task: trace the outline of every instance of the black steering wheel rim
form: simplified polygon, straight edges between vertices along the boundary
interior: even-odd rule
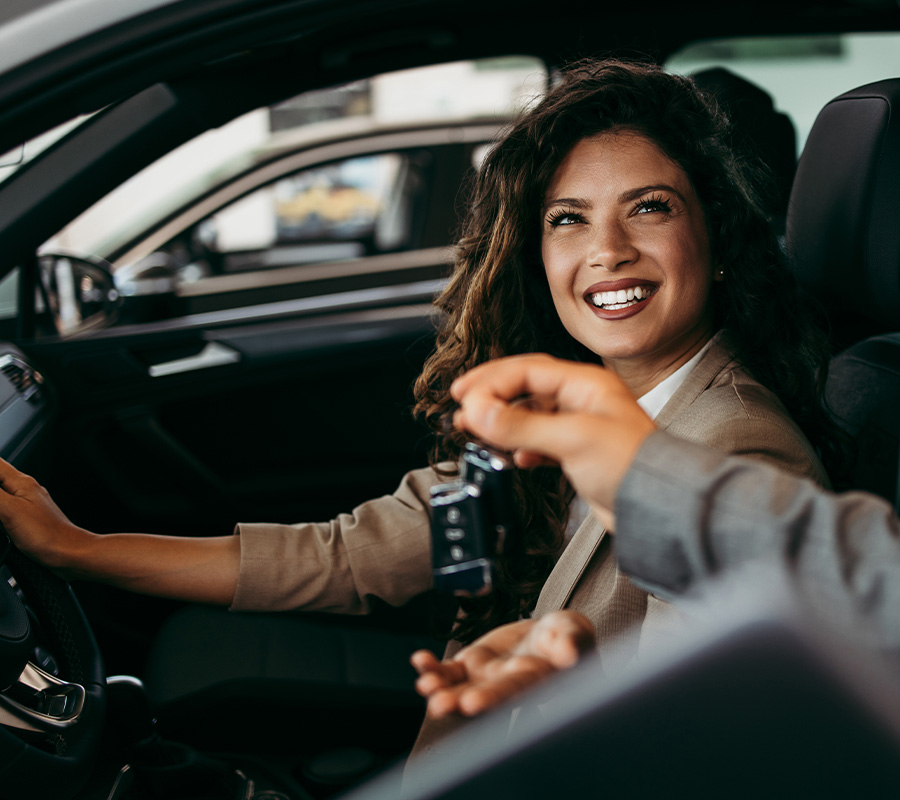
[[[80,697],[77,713],[58,726],[37,724],[42,730],[25,731],[13,726],[0,724],[0,797],[52,797],[61,800],[75,796],[89,777],[95,761],[104,728],[106,680],[102,658],[91,628],[67,582],[11,547],[7,551],[5,561],[29,608],[39,623],[48,648],[59,665],[59,678]],[[5,704],[15,692],[15,686],[0,693]]]

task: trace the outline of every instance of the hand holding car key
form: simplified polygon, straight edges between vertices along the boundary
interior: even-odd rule
[[[513,483],[514,464],[508,456],[481,444],[468,442],[460,456],[459,477],[454,481],[432,487],[430,501],[434,584],[437,590],[460,596],[480,596],[490,592],[493,584],[492,567],[494,558],[502,552],[509,536],[514,533],[516,516]]]

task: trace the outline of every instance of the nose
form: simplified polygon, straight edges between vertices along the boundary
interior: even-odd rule
[[[610,220],[602,223],[596,223],[593,227],[593,234],[589,256],[590,266],[613,271],[636,261],[640,253],[634,244],[626,227],[620,220]]]

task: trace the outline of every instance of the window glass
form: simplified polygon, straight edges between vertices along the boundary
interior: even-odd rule
[[[257,190],[202,222],[197,230],[204,246],[222,257],[221,272],[232,272],[359,257],[374,249],[380,251],[393,249],[405,243],[404,219],[396,223],[388,217],[396,206],[395,195],[402,192],[401,183],[406,159],[399,154],[391,153],[350,159],[296,173]]]
[[[893,33],[849,34],[798,37],[768,37],[706,41],[694,44],[675,54],[667,63],[667,67],[676,73],[687,74],[710,67],[724,67],[767,90],[772,95],[776,107],[790,116],[796,127],[798,154],[802,149],[817,114],[826,103],[844,91],[872,82],[900,75],[900,35]]]
[[[20,269],[16,267],[4,276],[0,281],[0,320],[15,319],[18,313],[18,298],[19,276]]]
[[[305,94],[270,107],[258,109],[214,130],[205,133],[150,165],[72,222],[43,246],[42,252],[61,250],[94,255],[109,259],[155,225],[213,189],[284,152],[296,150],[352,135],[409,124],[492,119],[503,121],[540,96],[547,84],[544,64],[533,58],[510,57],[444,64],[376,76],[368,80]],[[284,235],[291,228],[290,217],[315,195],[311,187],[301,191],[285,182],[229,211],[248,220],[255,217],[254,236],[259,236],[267,224],[269,237]],[[377,163],[345,165],[343,179],[353,170],[373,170],[381,174],[400,167],[386,160]],[[226,250],[239,248],[238,240],[225,237],[244,235],[225,230],[217,218],[215,235]],[[345,226],[362,225],[366,215],[359,206]],[[333,210],[337,201],[337,191],[328,193]],[[274,220],[269,218],[273,202],[278,206]],[[346,201],[352,194],[352,188],[342,194]],[[114,261],[116,269],[130,265]]]

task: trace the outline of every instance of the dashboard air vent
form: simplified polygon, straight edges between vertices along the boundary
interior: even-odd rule
[[[16,388],[24,399],[36,402],[40,399],[41,386],[43,382],[42,376],[22,360],[7,354],[0,357],[0,371]]]

